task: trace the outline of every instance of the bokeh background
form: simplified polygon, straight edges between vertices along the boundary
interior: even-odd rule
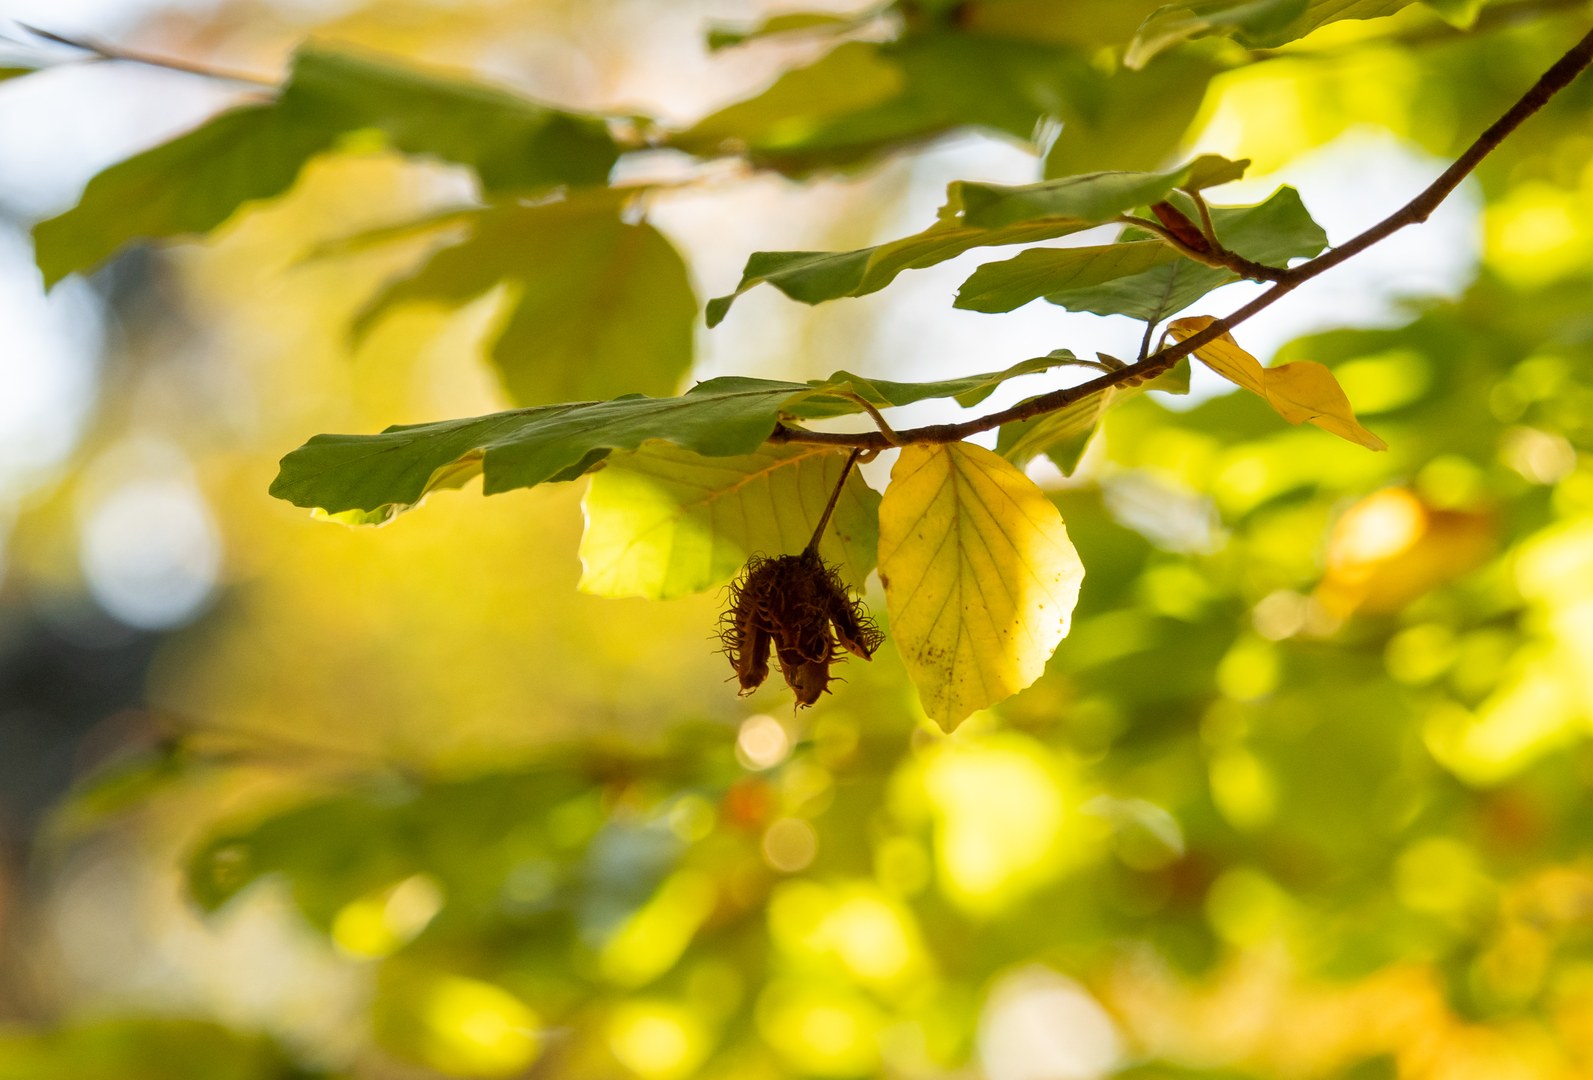
[[[482,354],[498,296],[457,309],[405,307],[352,346],[348,322],[384,281],[422,257],[431,238],[329,257],[325,242],[471,197],[465,173],[358,146],[316,160],[286,197],[246,211],[206,243],[135,250],[44,295],[26,229],[69,206],[92,173],[241,99],[238,86],[137,65],[94,63],[3,29],[58,64],[0,89],[0,1078],[897,1077],[1081,1080],[1112,1076],[1524,1078],[1593,1076],[1593,471],[1583,454],[1593,436],[1593,86],[1580,84],[1512,139],[1434,217],[1281,302],[1238,334],[1252,353],[1327,362],[1391,452],[1373,456],[1198,380],[1188,400],[1141,398],[1115,412],[1072,478],[1039,464],[1088,569],[1074,629],[1039,684],[946,737],[926,723],[889,647],[813,710],[794,713],[783,689],[738,699],[712,637],[720,599],[606,601],[577,593],[581,481],[493,497],[449,492],[381,530],[327,524],[265,495],[278,458],[310,435],[488,412],[504,402]],[[272,78],[307,36],[464,71],[561,104],[689,122],[823,51],[822,41],[769,42],[709,55],[706,22],[755,19],[767,6],[733,1],[4,0],[1,17]],[[1587,4],[1518,0],[1487,5],[1469,34],[1419,4],[1392,19],[1343,23],[1214,80],[1181,146],[1255,160],[1218,202],[1253,201],[1290,182],[1338,243],[1411,196],[1587,28]],[[837,368],[908,380],[995,369],[1058,347],[1133,355],[1139,326],[1035,305],[999,318],[950,309],[977,255],[905,277],[885,294],[810,310],[762,289],[698,342],[693,376],[820,377]],[[855,247],[923,227],[950,179],[1032,180],[1034,156],[1007,140],[965,133],[855,172],[801,182],[734,171],[655,199],[648,214],[687,254],[699,297],[729,292],[750,250]],[[1199,309],[1221,315],[1255,292],[1239,284]]]

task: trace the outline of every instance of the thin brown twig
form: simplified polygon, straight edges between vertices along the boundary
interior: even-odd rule
[[[1143,363],[1149,356],[1157,325],[1159,320],[1147,320],[1139,350],[1137,363]]]
[[[252,74],[222,69],[176,58],[158,56],[107,44],[90,39],[73,38],[24,23],[17,22],[27,33],[46,41],[90,53],[92,60],[129,63],[158,68],[215,80],[232,82],[275,90],[280,88],[276,80]]]
[[[841,495],[854,464],[864,452],[862,448],[853,448],[842,468],[839,478],[808,544],[805,549],[805,553],[812,554],[817,552],[824,532]]]
[[[840,391],[838,396],[842,396],[856,403],[875,423],[881,433],[891,445],[898,446],[905,445],[878,408],[861,395],[850,391]]]
[[[1485,130],[1438,178],[1405,205],[1344,244],[1285,272],[1268,290],[1230,315],[1215,321],[1201,331],[1161,349],[1141,362],[1077,385],[1041,395],[1007,409],[958,423],[929,425],[896,433],[904,443],[952,443],[1006,424],[1038,418],[1119,385],[1156,376],[1278,301],[1302,284],[1344,262],[1405,227],[1424,222],[1454,189],[1506,138],[1593,63],[1593,32],[1589,32],[1546,72],[1501,118]],[[879,432],[847,433],[797,431],[778,424],[770,440],[880,449],[888,448]]]
[[[1216,231],[1212,215],[1209,206],[1198,188],[1184,192],[1196,208],[1200,218],[1202,232],[1208,242],[1213,248],[1222,249],[1222,245]]]
[[[1187,244],[1169,229],[1157,223],[1132,215],[1124,214],[1117,217],[1114,221],[1152,233],[1193,261],[1216,268],[1230,270],[1244,277],[1264,281],[1280,281],[1288,274],[1287,270],[1264,265],[1245,258],[1218,245],[1213,241],[1213,248],[1209,251],[1199,251]]]

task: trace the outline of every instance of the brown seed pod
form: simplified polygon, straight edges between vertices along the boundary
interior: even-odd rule
[[[860,601],[852,596],[833,567],[827,566],[811,549],[800,554],[774,557],[753,556],[730,589],[729,605],[721,620],[721,642],[745,696],[762,684],[769,672],[768,654],[771,646],[783,677],[796,696],[798,707],[813,705],[828,688],[831,665],[848,652],[868,661],[884,638]]]

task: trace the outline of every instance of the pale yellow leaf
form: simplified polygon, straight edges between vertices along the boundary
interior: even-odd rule
[[[667,443],[651,441],[635,452],[615,452],[594,476],[583,504],[587,522],[580,546],[582,592],[611,597],[675,598],[718,586],[731,579],[751,555],[795,554],[807,544],[847,461],[847,451],[817,446],[768,444],[747,455],[708,457]],[[878,497],[853,469],[819,548],[825,560],[840,567],[846,580],[860,586],[873,566]]]
[[[909,446],[902,450],[880,508],[879,568],[893,637],[929,716],[949,732],[969,715],[1032,685],[1069,629],[1084,570],[1058,511],[1034,483],[998,455],[969,443]]]
[[[1230,334],[1225,333],[1195,350],[1195,356],[1219,374],[1240,386],[1263,397],[1276,412],[1292,424],[1308,422],[1333,434],[1374,451],[1387,450],[1386,442],[1356,421],[1351,404],[1331,371],[1323,365],[1310,361],[1299,361],[1264,369],[1257,360],[1238,346]],[[1167,329],[1177,340],[1184,340],[1207,328],[1215,321],[1210,317],[1201,316],[1174,320]]]

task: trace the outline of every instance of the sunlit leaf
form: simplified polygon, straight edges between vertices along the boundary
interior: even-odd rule
[[[630,391],[664,395],[675,389],[690,364],[697,304],[685,264],[668,240],[649,224],[624,223],[614,198],[580,198],[529,207],[505,206],[472,217],[466,238],[435,253],[420,269],[386,287],[355,321],[358,334],[394,307],[418,301],[457,306],[501,284],[509,285],[506,310],[491,347],[491,359],[511,400],[523,404],[599,399]]]
[[[1479,15],[1489,0],[1421,0],[1425,5],[1435,11],[1447,22],[1460,29],[1470,29],[1475,23]]]
[[[1292,424],[1309,422],[1331,433],[1372,450],[1387,450],[1386,442],[1356,422],[1350,403],[1329,368],[1311,361],[1297,361],[1272,368],[1263,368],[1257,360],[1238,346],[1230,334],[1225,334],[1195,350],[1195,356],[1225,378],[1266,399],[1272,408]],[[1202,316],[1177,320],[1169,325],[1169,332],[1179,340],[1184,340],[1205,329],[1216,320]]]
[[[1387,443],[1355,421],[1351,404],[1329,368],[1312,361],[1296,361],[1266,370],[1265,392],[1270,404],[1290,423],[1309,422],[1340,437],[1373,450],[1387,450]]]
[[[596,595],[665,598],[692,593],[727,582],[754,553],[769,555],[797,553],[807,544],[839,477],[848,452],[810,445],[766,446],[749,455],[708,458],[664,443],[653,443],[635,452],[611,455],[594,476],[584,502],[586,525],[580,548],[583,571],[580,588]],[[861,584],[874,565],[879,497],[854,470],[849,477],[819,549],[853,584]]]
[[[1212,34],[1229,35],[1251,48],[1271,48],[1297,39],[1322,26],[1338,21],[1375,19],[1396,13],[1417,0],[1188,0],[1163,6],[1144,21],[1127,51],[1124,61],[1131,67],[1141,67],[1158,54],[1187,40]]]
[[[1034,683],[1068,630],[1084,571],[1056,507],[1016,468],[988,450],[966,443],[939,445],[910,445],[902,450],[880,508],[879,566],[890,618],[890,630],[928,715],[948,731],[968,716]]]
[[[937,224],[925,231],[890,243],[846,252],[756,252],[750,257],[734,294],[710,300],[706,308],[710,327],[722,320],[736,297],[765,281],[793,299],[810,305],[842,297],[866,295],[887,287],[903,270],[933,266],[977,247],[1019,244],[1057,238],[1110,220],[1136,206],[1165,199],[1175,187],[1200,188],[1238,178],[1246,164],[1207,155],[1181,168],[1162,173],[1099,173],[1017,187],[961,182],[951,184]]]

